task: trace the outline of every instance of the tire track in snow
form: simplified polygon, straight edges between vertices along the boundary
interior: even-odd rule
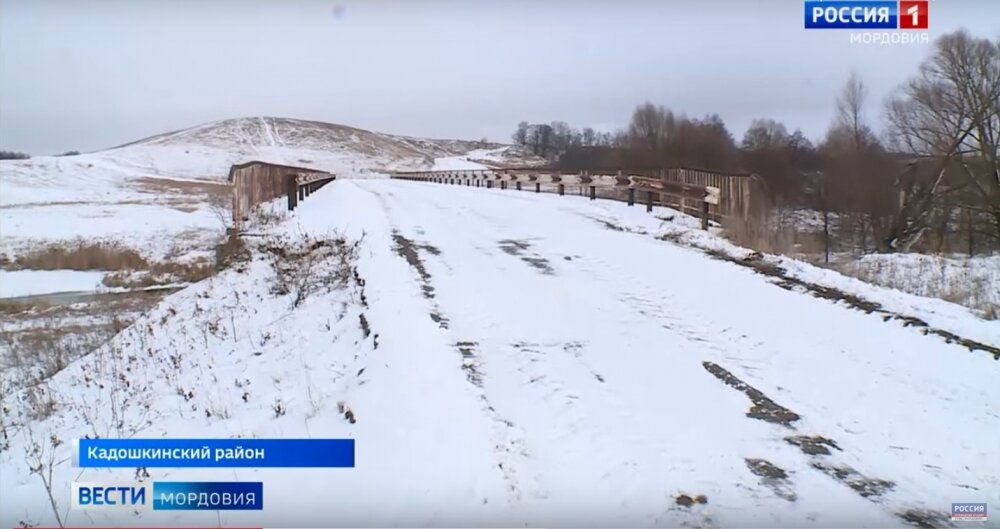
[[[564,492],[584,482],[633,483],[636,474],[643,474],[651,486],[642,494],[661,497],[663,505],[642,515],[642,524],[648,524],[668,510],[670,519],[690,519],[704,523],[695,510],[676,511],[673,496],[676,490],[656,483],[658,479],[633,451],[642,453],[647,460],[671,460],[670,449],[664,438],[649,439],[648,425],[658,423],[658,418],[635,412],[638,408],[621,395],[619,389],[585,359],[591,346],[577,339],[539,342],[514,338],[505,343],[479,341],[480,350],[488,350],[491,358],[504,361],[496,366],[502,371],[484,377],[485,391],[497,384],[533,403],[526,411],[547,416],[544,421],[530,423],[529,430],[536,442],[544,432],[544,445],[550,450],[563,444],[582,445],[572,452],[586,453],[592,477],[567,484],[565,477],[541,470],[540,479],[557,481]],[[462,230],[454,230],[446,225],[434,230],[425,225],[428,232],[446,233],[450,244],[480,249],[487,260],[476,265],[477,273],[485,277],[508,278],[512,275],[537,274],[534,266],[506,268],[503,245],[518,247],[510,242],[524,239],[510,231],[501,218],[478,209],[456,207],[429,189],[414,183],[406,188],[420,192],[418,198],[409,193],[405,203],[394,203],[395,211],[409,211],[411,202],[430,206],[444,217],[454,222],[467,216],[475,218],[476,222],[461,222]],[[697,461],[688,459],[671,465],[686,464],[685,474],[697,474]],[[467,325],[472,315],[465,308],[455,311],[455,317]],[[447,306],[461,306],[469,299],[462,295],[462,299],[448,298]],[[561,284],[558,269],[549,274],[538,274],[539,277],[552,276],[557,286]],[[556,458],[572,465],[573,454],[562,453]],[[411,216],[422,221],[431,220],[424,210]],[[628,440],[629,451],[621,451],[622,438]],[[470,324],[467,328],[482,329],[484,324]],[[491,240],[498,246],[483,247],[483,243]],[[449,256],[448,248],[443,248],[443,256]],[[548,246],[545,240],[540,240],[540,247]],[[559,259],[561,268],[567,266]],[[536,260],[545,257],[533,255]],[[464,262],[466,269],[472,264]],[[519,290],[531,288],[523,285]]]
[[[535,498],[544,498],[545,494],[539,491],[526,462],[531,457],[524,440],[523,434],[515,423],[501,415],[491,402],[483,386],[483,380],[487,371],[484,363],[477,351],[478,342],[466,339],[454,341],[453,346],[460,357],[459,366],[480,401],[481,409],[493,425],[493,437],[495,441],[493,456],[507,485],[508,503],[515,505],[523,500],[527,491]],[[441,251],[428,242],[415,242],[402,234],[400,225],[394,218],[393,211],[382,192],[370,189],[365,189],[376,198],[389,220],[398,255],[407,261],[417,275],[420,288],[424,296],[431,304],[430,316],[445,333],[449,331],[448,319],[436,302],[433,278],[424,265],[421,253],[441,258]],[[414,230],[423,235],[423,230],[417,225]],[[389,197],[394,198],[394,194],[388,193]]]
[[[893,481],[867,476],[845,462],[829,461],[838,459],[828,447],[842,451],[835,441],[823,436],[796,433],[775,438],[797,447],[809,460],[810,467],[846,485],[860,496],[887,509],[902,521],[921,527],[934,527],[946,525],[947,516],[942,512],[919,508],[891,508],[882,497],[897,486]],[[636,313],[661,324],[664,329],[676,331],[686,339],[701,343],[725,356],[732,349],[704,336],[703,332],[691,326],[668,308],[676,305],[666,292],[645,283],[639,278],[629,275],[608,261],[597,260],[601,266],[589,269],[588,273],[608,284],[607,275],[627,278],[627,283],[637,285],[637,292],[622,292],[618,299],[632,308]],[[705,369],[725,384],[746,393],[754,405],[746,416],[782,425],[795,430],[793,423],[801,419],[798,414],[777,404],[758,390],[732,375],[729,371],[712,362],[704,361]],[[770,488],[780,497],[793,501],[797,498],[793,484],[784,470],[763,459],[748,458],[746,463],[751,471],[762,478],[761,483]],[[651,299],[658,296],[662,301],[656,302]],[[764,345],[758,341],[755,346]]]

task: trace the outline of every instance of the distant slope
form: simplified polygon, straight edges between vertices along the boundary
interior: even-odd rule
[[[334,171],[346,176],[389,169],[419,169],[432,167],[436,158],[459,156],[478,149],[502,149],[503,145],[461,140],[438,140],[389,135],[336,124],[294,119],[269,117],[254,117],[219,121],[158,135],[106,150],[66,157],[43,156],[25,160],[0,161],[0,180],[4,188],[0,206],[60,202],[134,200],[138,198],[120,189],[134,187],[130,181],[145,178],[191,179],[220,181],[226,177],[230,165],[254,159]]]
[[[169,246],[172,232],[205,233],[206,228],[219,229],[219,218],[208,206],[211,202],[224,203],[228,200],[223,184],[231,165],[251,160],[262,160],[335,172],[343,177],[378,175],[388,170],[430,169],[438,158],[462,157],[477,152],[517,162],[521,155],[515,148],[506,153],[508,146],[474,141],[426,139],[384,134],[337,124],[275,117],[248,117],[214,122],[154,136],[110,149],[73,156],[41,156],[26,160],[0,160],[0,224],[3,230],[0,252],[14,252],[44,240],[111,238],[146,247],[154,240]],[[167,248],[151,253],[163,254]]]
[[[500,145],[464,140],[442,140],[390,135],[347,126],[316,121],[274,117],[254,117],[233,119],[209,123],[140,140],[119,148],[196,146],[217,149],[250,157],[271,159],[288,163],[323,163],[361,168],[414,168],[429,167],[435,158],[460,155],[476,149],[501,147]],[[305,151],[314,151],[312,161]],[[299,162],[303,158],[310,162]]]

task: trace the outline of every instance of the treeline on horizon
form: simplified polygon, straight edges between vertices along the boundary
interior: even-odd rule
[[[513,141],[567,171],[590,169],[688,167],[727,172],[749,172],[758,175],[766,187],[771,211],[787,208],[808,208],[837,215],[837,227],[863,251],[941,251],[994,252],[1000,249],[1000,42],[976,37],[962,30],[940,37],[915,73],[891,95],[884,109],[884,135],[877,134],[864,110],[867,93],[863,79],[852,73],[835,102],[836,116],[818,146],[780,121],[764,117],[754,120],[738,143],[717,113],[694,119],[648,101],[636,107],[627,126],[612,132],[572,128],[567,123],[531,124],[522,120],[513,135]]]

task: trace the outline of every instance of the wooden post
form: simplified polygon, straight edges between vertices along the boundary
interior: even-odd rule
[[[297,205],[298,194],[297,188],[296,175],[291,174],[286,176],[286,183],[287,205],[288,211],[293,211]]]
[[[590,187],[590,200],[596,200],[596,186],[592,185]]]
[[[522,190],[522,186],[520,181],[517,181],[516,184],[516,189],[517,191],[521,191]]]
[[[561,196],[563,196],[565,191],[564,185],[563,183],[559,183],[558,186],[558,194]]]
[[[535,191],[536,193],[540,193],[540,182],[537,182],[536,180],[535,187]]]
[[[629,206],[633,206],[635,202],[635,190],[633,187],[629,187],[627,191],[628,191],[628,198],[627,205]]]
[[[702,201],[701,206],[701,230],[708,230],[709,220],[709,216],[708,218],[709,210],[709,203],[706,201]]]
[[[652,191],[647,191],[646,194],[646,211],[648,212],[652,212],[653,208],[653,196],[654,192]]]

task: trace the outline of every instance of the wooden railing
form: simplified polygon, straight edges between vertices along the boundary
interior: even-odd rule
[[[700,217],[702,229],[707,229],[710,219],[720,223],[724,218],[739,217],[745,220],[750,214],[750,194],[755,176],[746,174],[727,174],[689,169],[667,169],[655,171],[644,171],[640,175],[630,171],[587,171],[565,174],[555,170],[539,168],[508,168],[447,171],[409,171],[392,173],[391,178],[490,188],[525,190],[525,186],[537,193],[552,192],[565,195],[568,187],[582,195],[586,193],[592,201],[600,198],[624,201],[631,207],[638,200],[645,203],[647,211],[652,211],[654,205],[669,206]]]
[[[259,205],[283,196],[287,196],[287,206],[289,211],[293,210],[300,201],[327,183],[335,179],[336,175],[311,169],[256,161],[231,166],[228,179],[232,184],[232,217],[234,230],[239,231],[243,222],[247,220],[254,209]]]

